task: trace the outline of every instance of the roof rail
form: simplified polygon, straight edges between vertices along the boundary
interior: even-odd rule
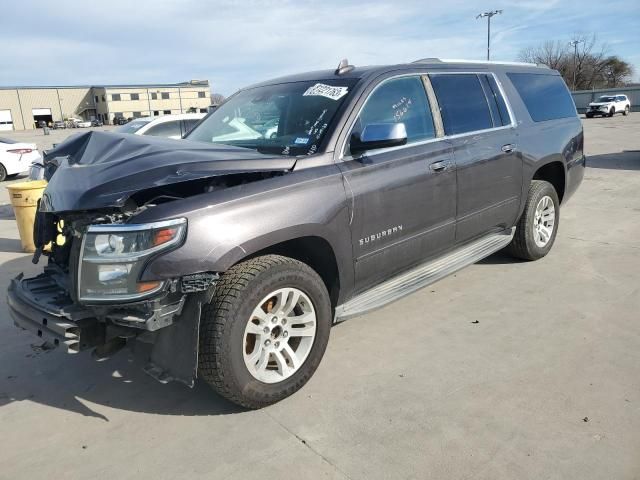
[[[524,62],[495,61],[479,60],[453,59],[428,58],[423,58],[410,63],[451,63],[474,64],[485,64],[508,65],[518,66],[539,67],[543,67],[550,68],[544,64],[540,64]]]

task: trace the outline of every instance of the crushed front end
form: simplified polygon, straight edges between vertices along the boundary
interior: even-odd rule
[[[33,235],[37,247],[34,262],[43,254],[49,259],[42,273],[32,278],[24,278],[22,274],[12,280],[8,293],[9,309],[16,325],[71,353],[94,349],[98,357],[105,357],[128,342],[139,340],[153,345],[146,371],[161,381],[178,380],[192,386],[196,375],[200,305],[207,300],[218,275],[205,273],[167,280],[140,281],[145,265],[157,256],[180,247],[186,236],[187,222],[184,218],[140,224],[130,222],[130,215],[114,212],[56,214],[39,210]],[[45,245],[51,246],[44,252]]]

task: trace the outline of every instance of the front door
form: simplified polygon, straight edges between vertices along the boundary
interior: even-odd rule
[[[456,178],[451,146],[449,142],[436,137],[436,131],[422,78],[417,75],[392,78],[384,81],[371,92],[351,131],[359,133],[367,124],[403,122],[407,131],[407,144],[403,146],[370,151],[354,156],[347,154],[342,165],[346,191],[352,198],[352,216],[351,229],[355,266],[356,294],[452,246],[454,241],[456,204]]]

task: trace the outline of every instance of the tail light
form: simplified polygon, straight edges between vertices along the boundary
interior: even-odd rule
[[[32,153],[33,149],[27,148],[21,148],[19,149],[13,149],[7,150],[7,152],[21,155],[22,154]]]

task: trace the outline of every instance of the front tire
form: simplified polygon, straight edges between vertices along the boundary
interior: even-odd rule
[[[199,360],[199,373],[216,392],[238,405],[253,409],[265,407],[286,398],[304,386],[316,370],[322,358],[328,342],[332,320],[332,309],[327,290],[320,276],[307,265],[294,259],[277,255],[265,255],[241,262],[227,271],[216,285],[213,299],[202,309]]]
[[[527,260],[536,260],[546,256],[552,247],[556,237],[559,221],[559,200],[555,188],[548,182],[540,180],[532,180],[524,210],[516,226],[516,231],[514,237],[507,248],[508,252],[515,257]]]
[[[626,116],[630,113],[630,109],[629,106],[625,106],[625,108],[623,112],[623,115]]]
[[[615,109],[612,107],[609,112],[608,116],[610,117],[614,117],[613,116],[615,112]]]
[[[3,166],[5,165],[0,164],[0,182],[5,181],[7,178],[7,172],[5,167]]]

